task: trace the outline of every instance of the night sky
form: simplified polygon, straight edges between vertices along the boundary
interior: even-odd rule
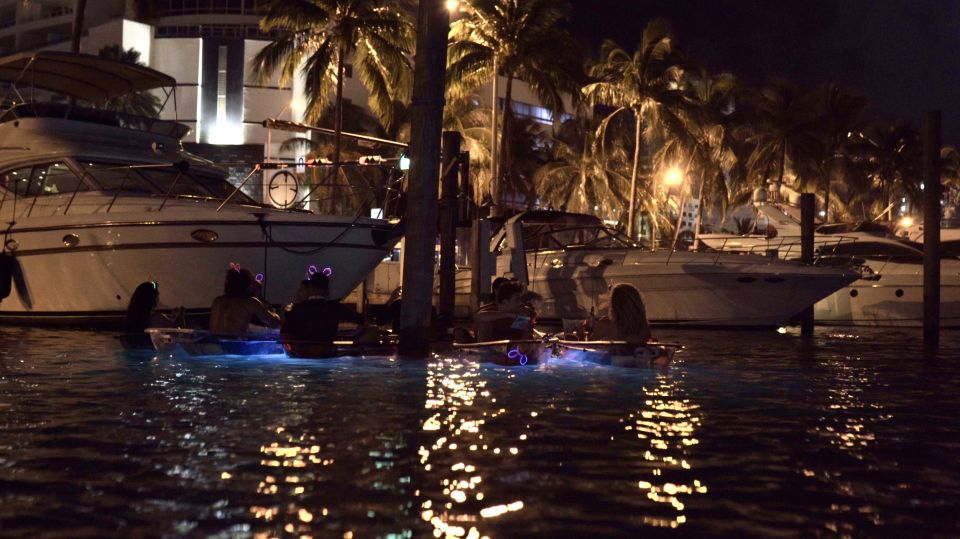
[[[873,105],[866,115],[868,119],[905,120],[918,127],[923,110],[942,110],[944,144],[960,145],[960,0],[573,0],[575,14],[569,28],[590,46],[588,50],[594,56],[603,38],[612,38],[631,53],[635,50],[646,21],[661,16],[672,23],[680,46],[713,71],[729,71],[755,86],[781,78],[810,87],[830,80],[868,97]]]

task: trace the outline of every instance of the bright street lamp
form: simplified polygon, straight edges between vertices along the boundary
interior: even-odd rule
[[[679,185],[683,182],[684,178],[684,174],[678,166],[673,166],[665,171],[664,176],[664,186],[671,187]]]
[[[457,12],[459,9],[459,4],[460,4],[459,0],[446,0],[445,5],[448,12],[453,13]]]

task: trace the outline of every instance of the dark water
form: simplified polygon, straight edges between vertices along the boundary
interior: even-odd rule
[[[660,334],[688,345],[672,367],[659,370],[590,366],[569,361],[519,369],[475,365],[447,358],[412,364],[386,359],[314,361],[267,358],[180,360],[125,355],[107,334],[0,328],[0,536],[137,537],[552,537],[681,536],[773,537],[960,536],[960,333],[945,333],[940,359],[921,358],[918,331],[820,331],[811,341],[778,333],[709,332]]]

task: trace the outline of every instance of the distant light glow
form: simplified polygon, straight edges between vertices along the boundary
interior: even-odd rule
[[[914,222],[912,218],[909,216],[905,216],[901,219],[900,224],[900,226],[906,228],[913,226]]]
[[[241,126],[234,123],[223,121],[217,121],[211,130],[209,137],[209,143],[213,144],[234,145],[243,143],[243,130]]]
[[[664,185],[669,187],[679,185],[683,182],[684,177],[683,173],[680,168],[676,166],[672,166],[665,171],[664,176]]]
[[[322,271],[323,274],[328,277],[332,276],[333,272],[332,268],[328,267],[325,267]]]
[[[308,274],[309,275],[313,275],[317,273],[318,271],[317,267],[314,265],[310,265],[307,270]]]
[[[411,161],[409,157],[405,155],[402,155],[399,160],[399,168],[401,171],[405,171],[409,170],[411,165]]]
[[[257,273],[255,277],[256,282],[260,283],[261,285],[264,281],[265,277],[263,273]]]
[[[445,0],[445,6],[447,11],[453,13],[459,11],[459,4],[460,4],[459,0]]]

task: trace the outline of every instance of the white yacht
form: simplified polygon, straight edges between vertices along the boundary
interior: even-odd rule
[[[818,323],[833,325],[889,326],[918,327],[923,326],[923,245],[896,238],[888,228],[873,222],[819,225],[815,232],[816,257],[841,261],[853,261],[864,269],[864,277],[815,304],[815,318]],[[784,258],[800,258],[800,225],[788,208],[773,204],[757,203],[757,208],[778,230],[777,236],[757,235],[736,236],[720,234],[701,234],[699,239],[714,250],[775,253]],[[954,255],[941,257],[941,327],[960,327],[960,260]],[[951,244],[944,242],[945,254],[950,255]]]
[[[594,216],[535,210],[512,217],[493,239],[498,274],[519,273],[515,263],[511,268],[511,249],[524,249],[529,288],[544,297],[540,317],[556,319],[586,318],[591,310],[599,312],[610,285],[625,283],[635,286],[644,296],[648,317],[653,324],[687,326],[748,327],[775,327],[785,324],[808,307],[859,278],[859,273],[844,267],[819,267],[763,256],[747,254],[666,251],[652,251],[639,247]]]
[[[303,211],[282,210],[256,203],[226,181],[226,174],[209,162],[182,151],[179,140],[187,131],[182,124],[49,103],[22,103],[22,97],[0,115],[0,219],[4,245],[0,262],[0,323],[112,325],[122,318],[133,290],[143,281],[157,282],[163,306],[183,306],[191,313],[204,313],[222,289],[225,271],[235,262],[263,276],[264,296],[273,303],[292,301],[298,284],[308,271],[332,272],[331,295],[346,296],[391,249],[398,238],[396,227],[386,220],[363,217],[318,215]],[[93,103],[131,92],[174,87],[175,81],[155,70],[83,55],[39,51],[0,59],[0,82],[22,83]],[[23,96],[14,86],[14,96]]]

